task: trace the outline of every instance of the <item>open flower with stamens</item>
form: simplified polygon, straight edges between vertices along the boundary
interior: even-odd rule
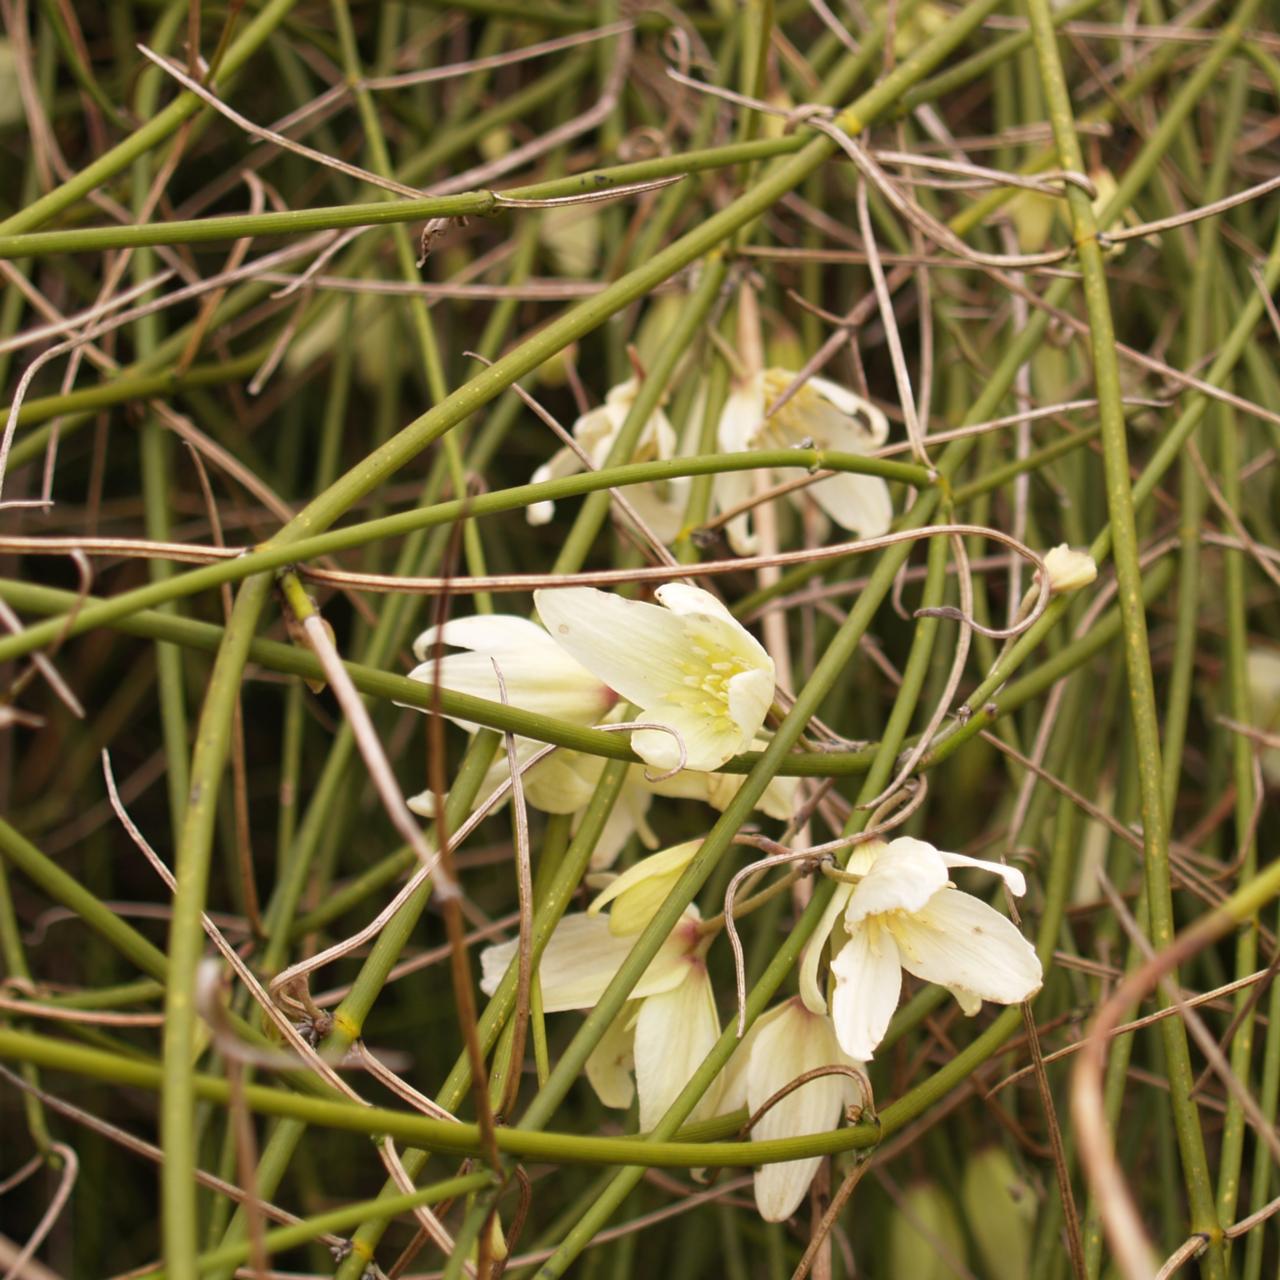
[[[813,1013],[796,997],[758,1017],[736,1050],[727,1071],[720,1109],[727,1113],[745,1105],[752,1116],[781,1090],[799,1078],[826,1067],[859,1067],[839,1046],[831,1020],[825,1013]],[[818,1074],[785,1095],[763,1114],[751,1131],[752,1141],[819,1134],[837,1126],[848,1106],[861,1099],[858,1083],[845,1070]],[[759,1166],[753,1178],[757,1208],[766,1222],[786,1221],[800,1206],[823,1157],[814,1157]]]
[[[640,382],[635,376],[609,390],[602,405],[577,418],[572,429],[574,438],[587,459],[586,464],[574,449],[564,446],[534,472],[530,482],[537,483],[577,474],[587,468],[597,469],[603,466],[640,390]],[[640,517],[663,542],[673,541],[680,529],[689,487],[687,477],[660,484],[652,483],[628,486],[624,494]],[[661,408],[655,408],[643,427],[628,462],[637,463],[674,458],[678,442],[675,430]],[[554,515],[554,502],[544,501],[529,505],[525,516],[531,525],[547,524]]]
[[[588,587],[535,591],[535,604],[548,632],[571,658],[641,710],[641,718],[668,727],[683,742],[687,769],[712,771],[751,746],[771,704],[775,685],[774,663],[764,649],[712,594],[682,583],[670,583],[656,589],[657,604],[629,600]],[[680,750],[671,733],[656,729],[633,732],[630,745],[645,762],[661,770],[673,769],[681,763]]]
[[[769,368],[752,376],[733,390],[722,411],[718,430],[720,447],[725,453],[801,447],[865,455],[885,442],[889,422],[881,410],[853,392],[823,378],[811,377],[774,415],[766,417],[767,408],[792,384],[796,375],[785,369]],[[835,524],[859,537],[875,537],[888,530],[893,514],[887,483],[879,476],[839,473],[819,481],[796,494],[798,501],[805,492]],[[722,512],[750,499],[757,482],[753,472],[735,472],[718,475],[714,492]],[[749,510],[731,519],[726,526],[727,539],[738,554],[752,554],[758,547]]]
[[[840,1045],[853,1058],[867,1062],[884,1036],[900,998],[902,971],[949,988],[967,1015],[976,1014],[983,1000],[1009,1005],[1026,999],[1042,985],[1042,968],[1036,952],[1008,918],[978,898],[953,887],[948,872],[959,867],[983,869],[1001,877],[1016,896],[1025,892],[1025,880],[1017,868],[941,851],[924,841],[904,836],[889,842],[873,841],[856,848],[846,869],[858,883],[840,883],[807,949],[801,968],[800,990],[807,1007],[817,1013],[828,1007],[817,977],[819,954],[826,939],[839,929],[831,970],[836,983],[830,1009]]]
[[[638,1094],[640,1129],[650,1131],[675,1100],[720,1035],[720,1025],[703,954],[705,946],[696,911],[691,908],[675,927],[634,988],[627,1003],[588,1059],[585,1073],[604,1105],[624,1110]],[[544,1009],[548,1012],[594,1007],[632,949],[635,935],[617,936],[603,915],[575,913],[564,916],[549,940],[538,966]],[[483,950],[481,990],[492,996],[516,954],[515,940]],[[715,1114],[720,1091],[718,1082],[701,1101],[692,1118],[702,1118]]]

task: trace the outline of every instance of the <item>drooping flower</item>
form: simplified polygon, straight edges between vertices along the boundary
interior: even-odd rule
[[[745,1105],[752,1116],[783,1087],[805,1074],[826,1066],[859,1066],[840,1048],[831,1021],[825,1013],[813,1013],[796,997],[762,1015],[749,1030],[730,1062],[720,1106],[723,1112],[733,1111]],[[819,1075],[789,1093],[762,1116],[750,1132],[753,1141],[820,1134],[837,1126],[847,1107],[859,1099],[860,1089],[850,1074],[841,1072]],[[798,1209],[822,1161],[820,1155],[797,1160],[761,1165],[753,1178],[756,1205],[765,1221],[784,1222]]]
[[[500,702],[502,696],[495,661],[510,705],[582,725],[596,724],[607,718],[618,699],[604,683],[578,664],[533,621],[513,615],[478,615],[454,620],[420,633],[413,648],[421,663],[410,672],[410,678],[457,692]],[[558,750],[523,774],[526,801],[547,813],[573,813],[588,803],[604,763],[600,758]],[[480,787],[480,797],[487,797],[510,775],[506,753],[501,748]],[[435,817],[435,795],[429,791],[409,798],[409,808],[424,817]],[[544,744],[527,738],[516,737],[517,763],[527,762]],[[437,643],[466,651],[435,657]],[[470,733],[479,728],[475,723],[450,717]]]
[[[572,430],[576,441],[594,469],[603,466],[639,392],[640,382],[635,376],[607,391],[604,404],[577,418]],[[660,484],[629,485],[624,492],[628,501],[660,540],[667,542],[675,538],[681,526],[689,485],[687,478]],[[635,463],[669,459],[676,455],[677,434],[661,408],[655,408],[643,427],[628,461]],[[534,472],[530,482],[537,483],[574,475],[586,468],[576,452],[565,445]],[[526,515],[529,524],[547,524],[554,515],[554,502],[544,501],[529,505]]]
[[[976,1014],[983,1000],[1004,1004],[1021,1002],[1040,988],[1043,973],[1036,952],[1008,918],[983,901],[952,886],[948,871],[958,867],[979,868],[1000,876],[1017,896],[1025,892],[1025,880],[1017,868],[941,851],[924,841],[904,836],[888,843],[870,842],[857,849],[845,870],[862,879],[838,886],[802,962],[800,989],[807,1006],[816,1013],[827,1007],[817,980],[818,955],[824,942],[839,923],[843,940],[830,965],[836,983],[830,1010],[840,1044],[854,1059],[869,1061],[887,1029],[901,994],[902,971],[949,988],[967,1015]]]
[[[808,446],[826,450],[865,455],[886,441],[889,421],[880,409],[840,385],[818,377],[810,378],[773,416],[765,417],[767,408],[792,384],[796,375],[784,369],[770,368],[753,375],[732,391],[722,412],[718,429],[720,447],[727,453]],[[836,525],[860,537],[874,537],[887,531],[892,518],[892,506],[886,482],[877,476],[840,472],[803,489]],[[719,508],[725,511],[751,498],[758,473],[735,472],[718,475],[715,490]],[[730,519],[725,530],[731,546],[740,554],[750,554],[758,548],[749,511]]]
[[[579,663],[536,623],[514,615],[477,615],[449,620],[441,627],[431,627],[419,635],[412,646],[420,664],[408,674],[413,680],[493,701],[502,701],[495,661],[500,671],[510,705],[584,726],[599,722],[618,700],[609,687]],[[467,651],[436,658],[434,651],[438,643]],[[455,722],[473,732],[477,725],[455,718]]]
[[[1043,559],[1052,594],[1063,594],[1075,591],[1093,583],[1097,577],[1097,564],[1087,552],[1074,550],[1064,543],[1056,546],[1043,555]]]
[[[669,583],[657,589],[657,604],[629,600],[588,587],[535,591],[535,605],[552,638],[575,660],[627,700],[638,705],[643,719],[667,726],[684,742],[687,769],[712,771],[751,746],[771,704],[774,691],[774,663],[764,649],[712,594],[683,583]],[[671,769],[680,764],[680,750],[670,733],[658,729],[634,731],[630,743],[639,756],[657,769]]]
[[[449,621],[442,631],[431,627],[416,640],[415,651],[424,661],[411,675],[429,684],[438,677],[445,688],[498,701],[500,693],[492,661],[499,663],[510,704],[582,724],[605,724],[619,720],[624,709],[608,686],[562,651],[542,628],[524,618],[502,615]],[[684,771],[669,778],[651,779],[644,764],[629,768],[620,794],[592,854],[593,870],[608,868],[633,832],[647,848],[657,849],[659,842],[646,817],[654,795],[699,800],[723,811],[740,788],[746,775]],[[529,806],[546,813],[578,814],[590,801],[606,762],[606,758],[561,747],[522,772],[524,799]],[[770,816],[787,821],[796,807],[799,778],[774,777],[755,807]],[[510,777],[507,753],[500,747],[476,794],[483,799],[489,796]],[[427,791],[409,798],[409,807],[422,817],[435,818],[435,794]],[[529,738],[516,737],[517,764],[524,766],[546,744]],[[469,651],[444,655],[437,668],[433,653],[438,636],[448,645]],[[761,750],[768,744],[755,738],[750,749]],[[475,724],[456,720],[471,732]]]
[[[676,926],[635,987],[627,1003],[590,1056],[585,1068],[589,1080],[604,1105],[624,1109],[638,1095],[640,1130],[651,1130],[684,1088],[719,1036],[720,1027],[710,980],[706,970],[697,912],[691,908]],[[636,937],[615,935],[605,916],[577,913],[564,916],[545,947],[538,969],[545,1011],[593,1008],[630,952]],[[492,996],[516,953],[515,940],[483,950],[481,990]],[[714,1115],[720,1092],[718,1081],[695,1108],[693,1119]]]

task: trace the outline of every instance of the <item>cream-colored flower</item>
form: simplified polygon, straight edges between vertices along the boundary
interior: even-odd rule
[[[657,604],[629,600],[588,587],[535,591],[535,604],[548,632],[570,657],[640,709],[643,719],[669,727],[683,742],[688,769],[712,771],[752,745],[774,697],[775,665],[765,650],[711,593],[680,583],[670,583],[656,589]],[[680,753],[672,734],[656,729],[633,732],[630,745],[645,762],[661,770],[680,765]]]
[[[751,1114],[792,1081],[809,1072],[831,1065],[858,1066],[839,1046],[831,1020],[823,1013],[812,1013],[797,997],[762,1015],[747,1032],[729,1065],[720,1106],[725,1113],[745,1105]],[[754,1141],[824,1133],[838,1126],[846,1108],[859,1099],[860,1089],[848,1073],[831,1073],[817,1077],[794,1090],[768,1110],[750,1132]],[[823,1157],[814,1157],[759,1166],[753,1178],[757,1206],[764,1220],[774,1222],[787,1220],[801,1204]]]
[[[638,1094],[640,1129],[650,1131],[679,1095],[719,1037],[720,1027],[710,980],[706,970],[697,913],[691,908],[676,926],[631,992],[631,998],[588,1059],[585,1073],[604,1105],[625,1109]],[[549,940],[537,968],[546,1012],[593,1008],[632,949],[634,935],[618,936],[601,915],[575,913],[564,916]],[[515,940],[482,951],[482,991],[492,996],[516,954]],[[692,1113],[695,1119],[715,1114],[720,1090],[718,1081]],[[634,1093],[629,1080],[634,1070]]]
[[[1025,892],[1025,880],[1017,868],[941,851],[924,841],[904,836],[888,843],[872,841],[856,849],[846,869],[861,880],[839,885],[802,961],[800,990],[807,1006],[817,1013],[827,1006],[817,981],[818,956],[824,942],[839,922],[843,940],[830,965],[836,983],[830,1009],[840,1044],[853,1058],[867,1062],[884,1036],[899,1000],[903,970],[949,989],[967,1015],[976,1014],[983,1000],[1004,1004],[1021,1002],[1040,988],[1043,973],[1036,952],[1008,918],[983,901],[952,886],[948,872],[957,867],[979,868],[1000,876],[1016,896]]]
[[[605,403],[578,418],[573,427],[573,436],[594,470],[603,466],[640,390],[640,382],[634,377],[612,388],[606,395]],[[681,527],[689,484],[687,477],[662,484],[628,485],[624,494],[640,517],[663,542],[673,541]],[[643,427],[628,462],[639,463],[673,458],[677,449],[677,434],[661,408],[655,408]],[[530,481],[536,483],[571,476],[585,469],[582,458],[566,445],[535,471]],[[530,524],[540,525],[550,522],[554,513],[554,502],[544,501],[529,505],[526,515]]]
[[[584,726],[608,720],[618,698],[605,684],[576,662],[533,621],[513,615],[479,615],[450,621],[422,632],[413,645],[421,664],[410,672],[410,678],[492,701],[502,700],[495,661],[511,705]],[[527,802],[547,813],[574,813],[589,802],[604,764],[601,758],[561,749],[521,774]],[[507,755],[501,748],[479,788],[480,797],[488,797],[509,775]],[[435,817],[435,794],[427,791],[408,799],[409,807],[422,817]],[[516,737],[517,762],[522,765],[546,744],[528,738]],[[438,642],[467,652],[445,654],[437,662],[434,651]],[[450,717],[470,733],[478,728],[473,722]]]
[[[1072,549],[1064,543],[1053,548],[1043,556],[1052,594],[1063,594],[1075,591],[1093,583],[1097,577],[1097,564],[1089,553]]]
[[[823,378],[811,377],[775,415],[765,418],[766,409],[795,379],[793,372],[772,367],[754,375],[732,391],[721,414],[718,430],[720,448],[727,453],[808,446],[826,450],[864,455],[883,444],[888,434],[888,420],[881,410],[845,388]],[[887,531],[893,515],[888,486],[879,476],[839,473],[803,489],[836,525],[860,537],[874,537]],[[735,472],[718,475],[715,488],[716,500],[723,511],[751,498],[756,482],[753,472]],[[741,554],[750,554],[757,548],[750,511],[730,519],[725,530],[731,546]]]
[[[500,702],[502,693],[494,663],[501,672],[510,706],[582,725],[598,723],[618,700],[607,685],[576,661],[536,623],[514,615],[479,615],[455,619],[422,632],[412,646],[420,664],[409,673],[410,678],[456,692]],[[434,651],[438,643],[468,651],[444,655],[437,663]],[[455,722],[474,732],[476,725],[456,718]]]

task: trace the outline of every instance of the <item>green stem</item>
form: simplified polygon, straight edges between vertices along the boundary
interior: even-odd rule
[[[1086,194],[1072,186],[1067,193],[1090,327],[1090,339],[1102,437],[1107,497],[1123,627],[1131,711],[1137,747],[1151,941],[1158,950],[1170,945],[1174,934],[1172,896],[1158,720],[1147,631],[1122,395],[1106,273],[1093,209]],[[1221,1237],[1198,1112],[1190,1093],[1194,1081],[1184,1023],[1169,1017],[1161,1022],[1173,1112],[1191,1211],[1191,1231],[1205,1233],[1211,1242],[1207,1260],[1207,1274],[1216,1278],[1225,1274]],[[1040,72],[1060,162],[1066,168],[1083,171],[1084,165],[1065,77],[1046,0],[1027,0]],[[1242,20],[1250,10],[1254,0],[1247,0],[1237,15]]]
[[[29,231],[53,218],[126,169],[136,160],[168,137],[206,105],[196,94],[184,90],[164,109],[147,121],[130,136],[47,194],[0,223],[0,235],[13,235]],[[222,88],[270,36],[290,12],[296,0],[269,0],[225,53],[215,87]]]
[[[274,540],[244,554],[178,575],[166,582],[137,588],[15,635],[0,636],[0,661],[19,657],[63,636],[75,635],[144,609],[258,574],[415,531],[448,526],[465,517],[489,515],[522,508],[536,501],[561,499],[623,485],[668,480],[677,477],[765,467],[840,471],[878,475],[925,489],[933,482],[923,469],[912,464],[816,450],[791,449],[635,463],[441,503],[309,536],[300,535],[288,541]],[[312,527],[309,519],[301,528]]]

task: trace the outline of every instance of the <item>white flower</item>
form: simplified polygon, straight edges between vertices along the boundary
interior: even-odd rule
[[[831,1021],[825,1013],[814,1014],[796,997],[760,1016],[743,1039],[729,1065],[720,1108],[725,1113],[745,1105],[752,1116],[778,1091],[803,1074],[831,1065],[858,1066],[839,1046]],[[848,1073],[829,1073],[803,1084],[769,1109],[751,1131],[752,1141],[810,1135],[829,1131],[838,1125],[847,1106],[859,1100],[860,1090]],[[753,1177],[757,1208],[767,1222],[785,1221],[798,1209],[821,1162],[820,1155],[760,1166]]]
[[[640,707],[643,719],[667,726],[682,738],[688,769],[712,771],[751,745],[774,698],[774,663],[764,649],[711,593],[685,584],[671,582],[657,589],[658,605],[629,600],[587,587],[535,591],[535,604],[551,636],[574,659],[620,695]],[[658,769],[672,769],[680,763],[680,752],[671,734],[656,729],[633,732],[630,745],[643,760]]]
[[[586,1066],[588,1078],[605,1105],[624,1109],[638,1093],[640,1130],[651,1130],[678,1096],[719,1037],[720,1025],[702,952],[697,913],[691,908],[676,926],[633,989],[630,999],[590,1056]],[[593,1008],[633,947],[635,936],[617,936],[603,916],[577,913],[563,917],[544,950],[537,970],[546,1012]],[[516,954],[515,940],[483,950],[481,990],[492,996]],[[720,1090],[718,1081],[694,1110],[695,1119],[715,1114]],[[629,1079],[634,1069],[634,1093]]]
[[[1088,553],[1072,549],[1064,543],[1053,548],[1042,557],[1049,580],[1051,594],[1064,594],[1078,590],[1094,582],[1097,577],[1097,564]]]
[[[722,412],[718,430],[721,450],[735,452],[806,446],[833,451],[865,455],[886,441],[889,423],[880,409],[844,388],[823,378],[810,378],[777,413],[766,419],[765,410],[795,379],[793,372],[773,367],[756,374],[731,393]],[[806,491],[833,522],[859,537],[873,537],[886,532],[893,517],[887,483],[877,476],[841,472],[809,486]],[[722,511],[751,498],[757,472],[735,472],[718,475],[715,488],[716,500]],[[741,554],[751,554],[757,547],[749,511],[730,520],[725,530],[731,546]]]
[[[474,615],[427,629],[414,642],[414,653],[421,663],[409,673],[410,678],[432,685],[438,682],[445,689],[498,702],[502,697],[494,662],[500,668],[509,703],[515,707],[584,726],[599,722],[618,700],[604,682],[578,663],[539,626],[526,618],[508,615]],[[434,651],[438,642],[469,652],[445,655],[437,662]],[[455,722],[474,732],[475,724],[454,718]]]
[[[862,877],[857,884],[839,884],[802,961],[800,990],[807,1006],[817,1013],[827,1007],[817,981],[818,953],[840,916],[845,940],[831,963],[836,986],[830,1010],[841,1047],[855,1059],[869,1061],[886,1031],[900,998],[902,969],[923,980],[947,986],[968,1016],[977,1012],[983,1000],[1009,1005],[1026,999],[1042,985],[1042,968],[1034,949],[1007,917],[976,897],[956,889],[949,881],[948,870],[958,867],[980,868],[1001,876],[1016,896],[1025,892],[1025,879],[1016,868],[940,851],[923,841],[903,836],[889,843],[871,842],[857,849],[846,870]]]
[[[573,436],[589,460],[592,470],[603,466],[640,390],[639,380],[633,377],[607,391],[604,404],[578,418],[573,427]],[[690,482],[685,477],[660,486],[653,483],[627,486],[624,493],[636,512],[663,542],[673,541],[681,527]],[[628,462],[635,463],[669,459],[676,455],[677,434],[663,411],[656,407],[643,427]],[[535,471],[530,481],[536,483],[571,476],[585,469],[583,461],[573,449],[565,446]],[[542,525],[553,519],[554,502],[544,501],[529,505],[526,515],[529,524]]]

